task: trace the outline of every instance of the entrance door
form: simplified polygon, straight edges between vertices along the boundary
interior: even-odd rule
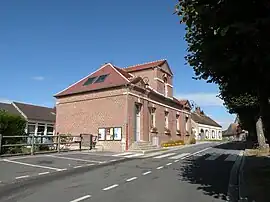
[[[141,106],[136,104],[135,107],[135,141],[140,141],[140,114]]]

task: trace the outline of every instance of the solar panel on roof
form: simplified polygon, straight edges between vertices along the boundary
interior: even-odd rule
[[[91,84],[92,84],[97,77],[92,77],[88,78],[88,80],[82,85],[85,86]]]
[[[108,75],[107,73],[106,75],[102,75],[98,77],[96,81],[93,83],[99,83],[104,82],[104,81]]]

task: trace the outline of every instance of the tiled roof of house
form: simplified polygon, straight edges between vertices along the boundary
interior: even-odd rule
[[[230,124],[227,130],[223,131],[223,136],[232,136],[238,134],[240,131],[239,125],[237,123],[234,123]]]
[[[119,68],[115,67],[111,64],[106,64],[101,67],[101,68],[84,78],[55,95],[55,97],[57,97],[74,94],[87,92],[95,90],[103,89],[107,88],[120,86],[129,83],[128,79],[132,77],[133,76]],[[98,77],[103,75],[107,75],[104,81],[96,83],[95,82]],[[88,80],[94,78],[92,83],[88,84],[90,85],[85,85],[85,84]]]
[[[205,115],[196,113],[197,112],[192,112],[191,116],[192,120],[196,122],[197,123],[207,125],[218,127],[222,127],[212,119],[209,117]]]
[[[13,102],[16,107],[18,107],[21,112],[26,116],[28,120],[42,121],[46,121],[54,123],[56,118],[56,113],[55,108],[51,108],[39,106],[24,103],[14,102]]]
[[[7,103],[0,103],[0,110],[3,110],[11,114],[16,115],[23,117],[21,113],[11,104]]]
[[[163,65],[166,61],[165,59],[161,59],[163,60],[159,60],[146,63],[140,64],[135,65],[124,68],[125,71],[127,72],[131,72],[143,70],[159,66]]]

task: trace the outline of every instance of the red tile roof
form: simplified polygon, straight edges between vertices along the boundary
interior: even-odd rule
[[[127,72],[131,72],[143,70],[151,68],[158,66],[164,65],[163,64],[167,61],[164,59],[162,60],[160,60],[146,63],[140,64],[135,65],[124,68],[125,71]]]
[[[118,68],[116,68],[112,65],[110,64],[106,64],[101,67],[101,68],[84,78],[72,85],[55,95],[55,97],[57,97],[74,94],[80,93],[87,92],[94,90],[102,89],[112,87],[120,86],[129,83],[128,77],[129,79],[130,75],[128,73],[124,73],[123,71]],[[105,82],[98,83],[94,83],[87,85],[84,86],[84,83],[91,77],[98,77],[102,75],[106,75],[107,73],[108,75],[104,81]]]
[[[132,78],[133,76],[129,73],[122,69],[118,67],[114,66],[115,69],[121,74],[128,79]]]

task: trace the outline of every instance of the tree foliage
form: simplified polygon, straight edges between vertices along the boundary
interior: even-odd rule
[[[209,82],[218,84],[221,92],[220,96],[231,113],[236,113],[240,114],[243,121],[247,115],[248,119],[242,122],[249,123],[257,112],[266,120],[268,109],[268,103],[270,80],[268,79],[270,75],[270,56],[270,42],[269,38],[270,32],[269,25],[270,27],[270,2],[266,0],[255,1],[251,0],[179,0],[179,4],[176,7],[177,13],[181,18],[181,23],[186,24],[186,33],[185,38],[188,45],[186,59],[189,64],[195,71],[196,79],[203,79]],[[247,111],[252,111],[248,117]]]

